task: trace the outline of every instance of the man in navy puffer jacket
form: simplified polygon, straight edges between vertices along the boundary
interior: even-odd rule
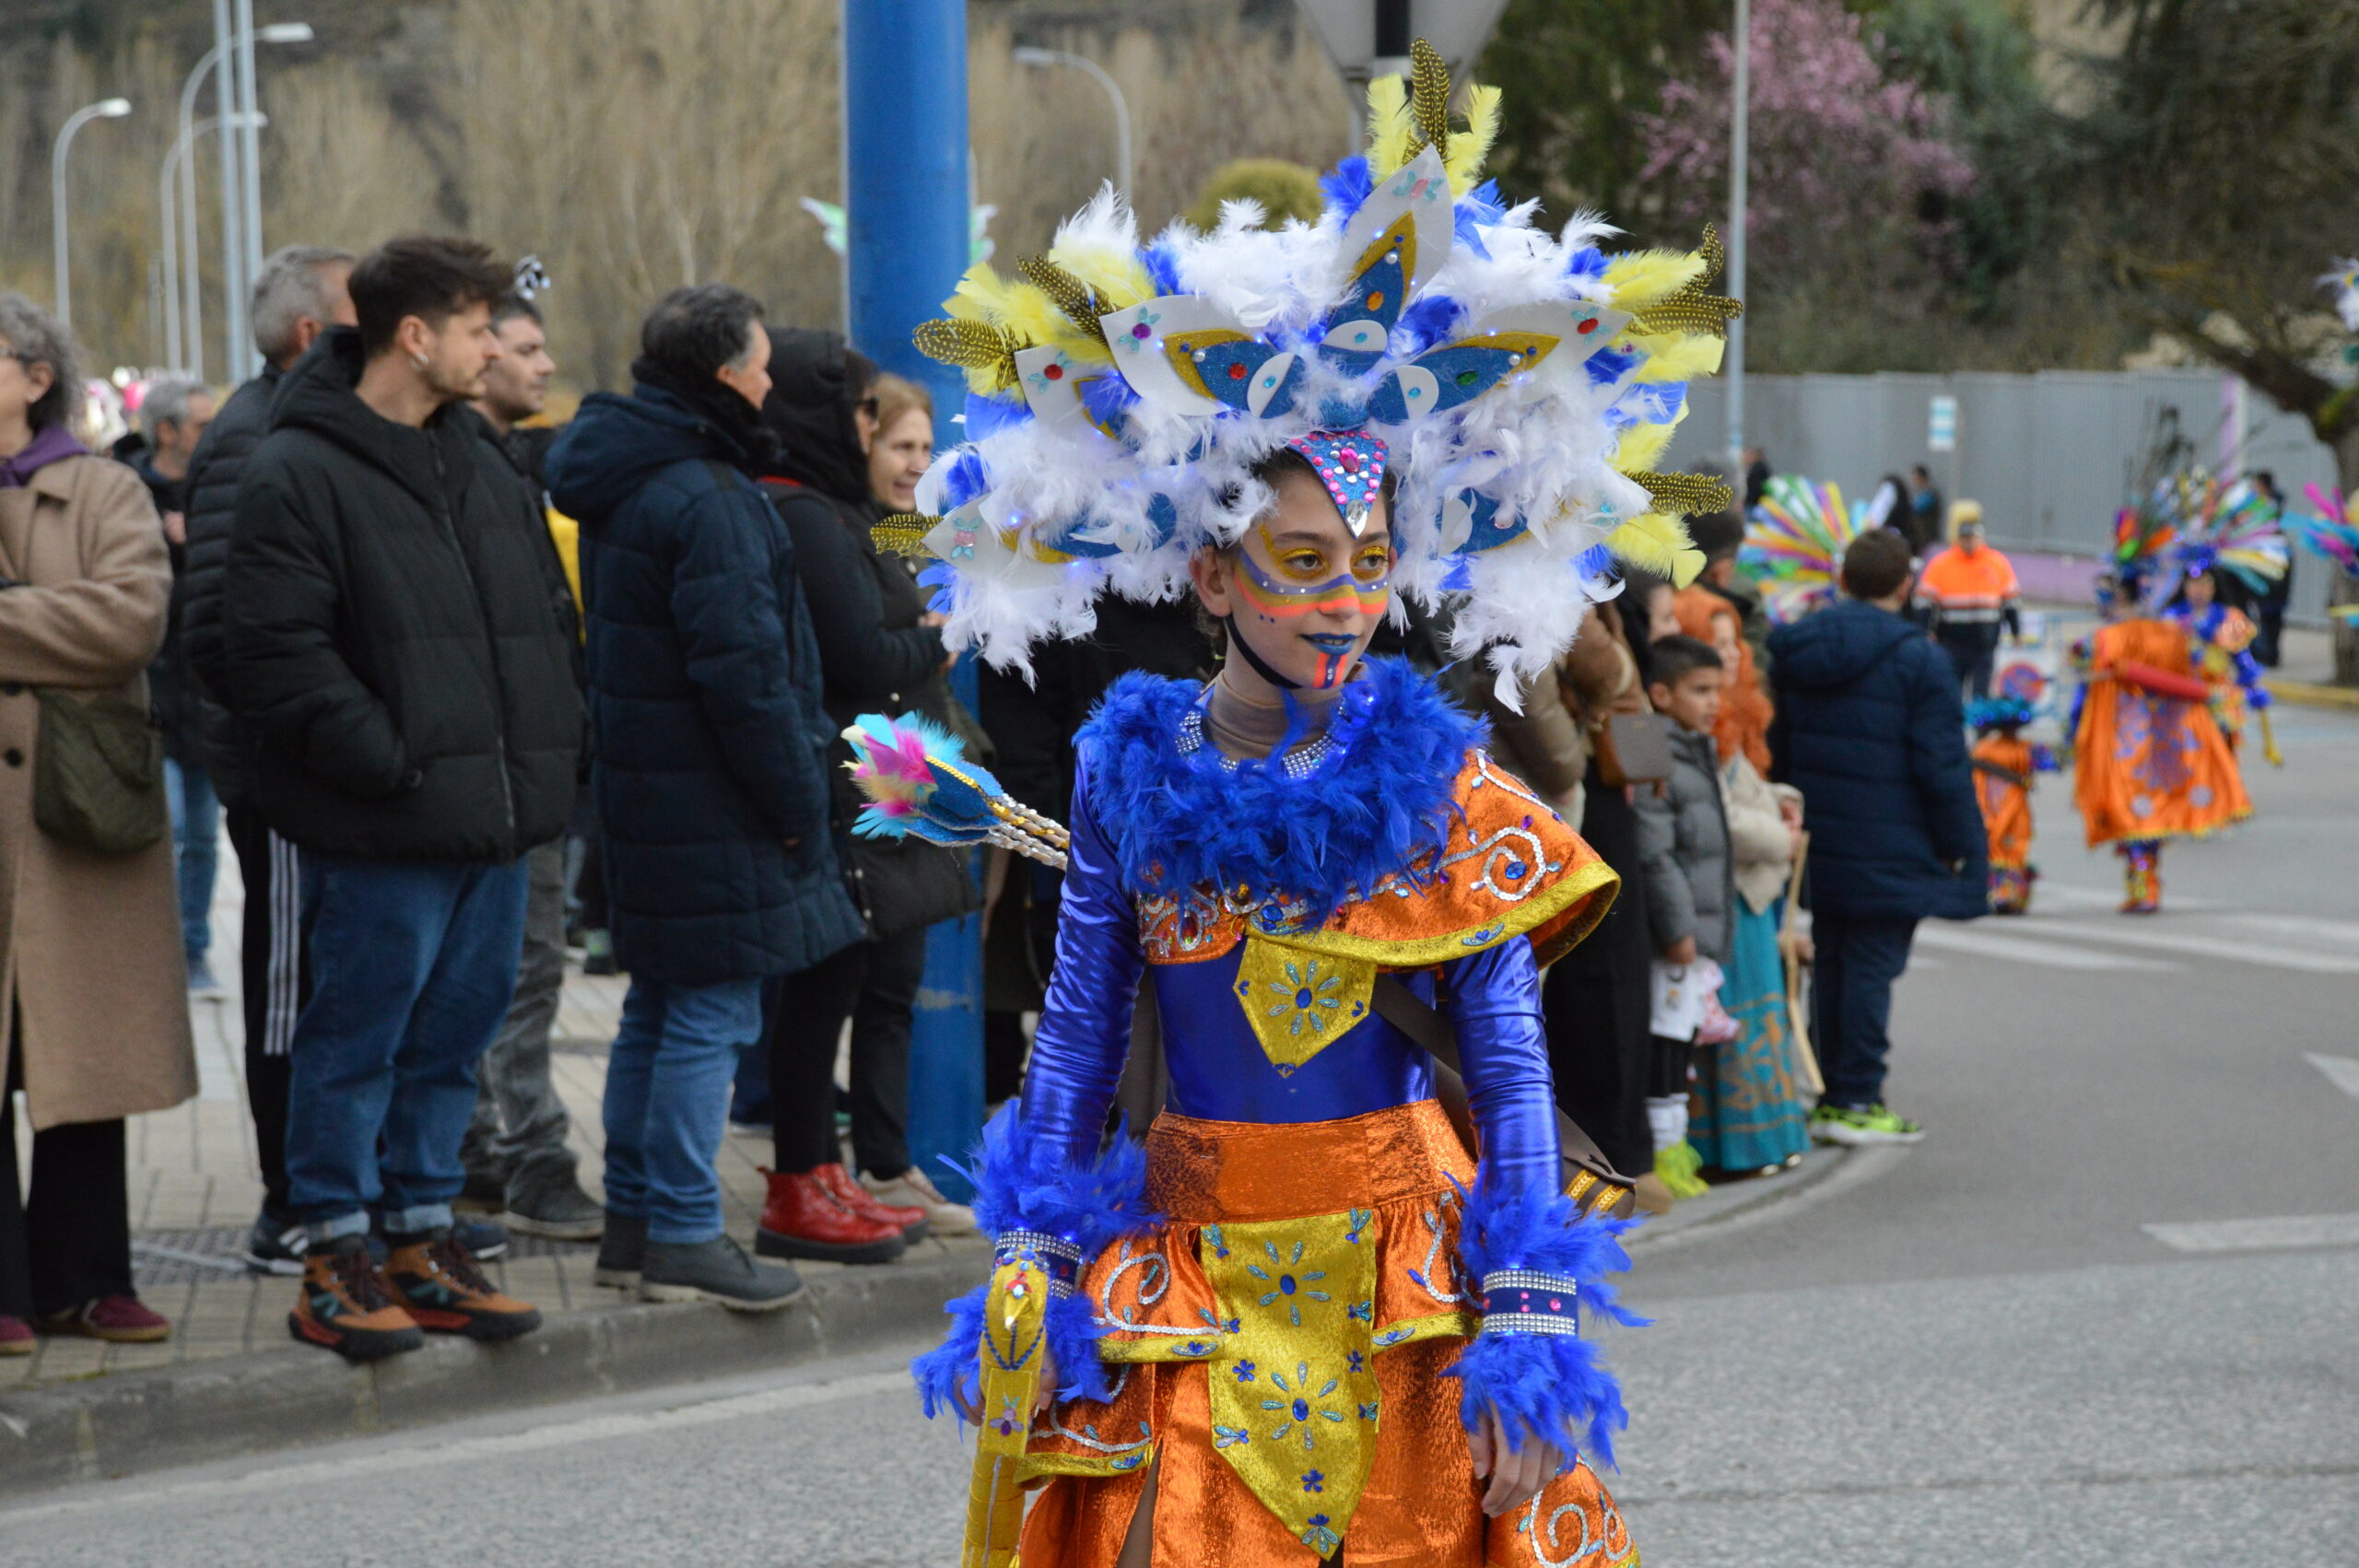
[[[1971,918],[1987,912],[1987,840],[1972,787],[1958,686],[1948,657],[1899,612],[1907,603],[1914,569],[1905,539],[1888,529],[1874,529],[1852,541],[1840,568],[1846,600],[1771,634],[1777,713],[1770,734],[1776,778],[1802,790],[1810,841],[1808,876],[1817,960],[1813,1027],[1826,1086],[1811,1129],[1820,1140],[1845,1143],[1916,1142],[1923,1129],[1883,1105],[1892,985],[1905,968],[1915,925],[1923,917]]]
[[[725,285],[675,289],[646,318],[632,396],[593,395],[550,448],[545,474],[556,506],[580,521],[596,796],[617,958],[633,977],[610,1059],[604,1102],[608,1215],[596,1273],[601,1283],[637,1284],[647,1300],[710,1299],[745,1311],[781,1306],[800,1285],[791,1268],[755,1262],[724,1234],[716,1166],[737,1054],[761,1036],[761,980],[808,967],[866,935],[834,861],[820,663],[786,528],[750,480],[775,451],[757,414],[769,387],[769,341],[757,300]]]

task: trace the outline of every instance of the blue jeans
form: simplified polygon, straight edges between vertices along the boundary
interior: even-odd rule
[[[1850,916],[1822,910],[1813,913],[1812,933],[1816,954],[1813,1026],[1825,1087],[1821,1103],[1853,1109],[1863,1109],[1882,1102],[1890,1042],[1888,1030],[1893,986],[1906,967],[1917,920],[1913,918]]]
[[[749,979],[702,986],[673,985],[634,977],[625,1000],[619,1032],[611,1048],[604,1100],[607,1207],[615,1214],[647,1219],[649,1239],[671,1245],[708,1242],[724,1234],[717,1160],[724,1134],[732,1082],[740,1052],[758,1042],[762,1031],[761,981]]]
[[[202,769],[166,759],[167,786],[175,846],[180,907],[185,955],[192,968],[205,958],[210,945],[210,910],[217,874],[220,806],[208,775]]]
[[[291,1201],[317,1243],[368,1230],[370,1209],[379,1209],[388,1232],[413,1234],[450,1223],[450,1202],[464,1186],[460,1150],[476,1099],[475,1064],[506,1014],[519,971],[527,890],[524,861],[491,865],[346,860],[307,852],[301,857],[305,930],[312,989],[293,1030],[287,1153]]]

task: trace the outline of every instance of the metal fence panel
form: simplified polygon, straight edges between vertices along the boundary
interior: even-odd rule
[[[2108,548],[2112,525],[2158,410],[2173,407],[2204,462],[2219,473],[2271,470],[2283,491],[2296,498],[2306,482],[2335,483],[2333,457],[2301,418],[2286,415],[2232,378],[2209,369],[2001,373],[1754,376],[1746,379],[1748,439],[1762,448],[1774,469],[1837,483],[1848,499],[1865,499],[1883,477],[1922,462],[1945,497],[1979,500],[1993,541],[2004,545],[2095,556]],[[1675,468],[1724,459],[1726,382],[1709,379],[1690,386],[1690,411],[1664,461]],[[2307,622],[2322,618],[2328,573],[2325,564],[2298,552],[2292,614]],[[1928,448],[1931,399],[1938,394],[1957,399],[1956,450],[1938,454]]]

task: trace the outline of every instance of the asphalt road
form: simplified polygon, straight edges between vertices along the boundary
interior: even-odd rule
[[[2136,923],[2113,916],[2114,865],[2082,850],[2064,783],[2040,792],[2042,888],[2029,919],[1928,930],[1902,992],[1891,1099],[1932,1129],[1919,1148],[1857,1162],[1805,1195],[1641,1256],[1627,1294],[1655,1325],[1611,1337],[1634,1414],[1617,1488],[1652,1568],[2258,1564],[2347,1568],[2359,1559],[2359,717],[2284,712],[2287,768],[2254,778],[2260,817],[2228,838],[2169,851],[2165,916]],[[965,1464],[954,1434],[918,1419],[890,1355],[750,1384],[696,1387],[91,1488],[0,1511],[0,1565],[561,1568],[663,1562],[710,1568],[937,1568],[955,1560]]]

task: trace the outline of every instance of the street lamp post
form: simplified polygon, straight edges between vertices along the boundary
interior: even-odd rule
[[[203,344],[193,324],[184,338],[177,290],[180,283],[179,216],[175,181],[186,171],[195,139],[215,128],[217,117],[208,117],[180,131],[164,159],[159,179],[159,199],[165,244],[162,252],[168,357],[170,368],[202,380]],[[190,269],[193,278],[195,266],[192,216]]]
[[[1108,94],[1113,109],[1117,135],[1118,187],[1126,202],[1133,199],[1133,175],[1132,122],[1126,98],[1116,80],[1098,64],[1084,56],[1062,51],[1027,46],[1015,48],[1012,57],[1020,64],[1039,67],[1064,65],[1083,71],[1094,78]]]
[[[216,39],[214,49],[217,67],[215,73],[216,121],[220,139],[221,213],[223,232],[224,326],[225,367],[232,379],[241,361],[240,347],[245,337],[244,265],[241,248],[243,226],[240,185],[242,169],[232,117],[238,112],[236,84],[236,36],[232,21],[231,0],[213,0]]]
[[[191,133],[196,99],[205,79],[223,57],[224,47],[218,42],[201,56],[184,81],[179,102],[178,135],[191,141],[192,150],[182,162],[179,186],[182,232],[179,241],[182,254],[180,269],[183,278],[183,297],[181,308],[191,373],[203,379],[203,344],[195,160]],[[309,42],[314,36],[313,29],[305,22],[266,24],[255,33],[258,42],[277,45]],[[225,263],[225,287],[233,298],[240,293],[241,280],[229,276]],[[218,115],[208,119],[207,124],[218,124]],[[231,188],[225,171],[225,195]]]
[[[1750,0],[1736,0],[1734,22],[1730,229],[1727,246],[1728,287],[1731,296],[1741,300],[1745,298],[1749,153]],[[1741,509],[1745,486],[1743,453],[1744,443],[1745,343],[1743,315],[1728,322],[1726,357],[1729,458]]]
[[[54,281],[53,305],[61,325],[71,327],[68,207],[65,177],[67,155],[73,136],[90,120],[120,118],[131,113],[131,103],[123,98],[111,98],[76,111],[64,123],[53,141],[52,165]]]

